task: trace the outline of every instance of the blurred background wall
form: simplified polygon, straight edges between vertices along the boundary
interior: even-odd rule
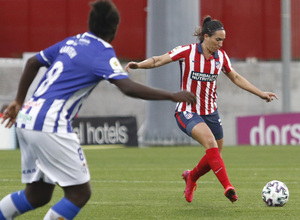
[[[87,30],[88,13],[90,8],[88,4],[91,0],[0,0],[0,57],[21,57],[23,52],[38,51],[70,35],[74,35]],[[281,0],[199,0],[199,12],[200,14],[198,23],[200,24],[204,16],[209,15],[216,19],[221,20],[225,27],[227,34],[227,38],[223,47],[228,53],[231,58],[242,59],[250,57],[255,57],[259,59],[269,60],[281,58]],[[115,49],[119,58],[134,60],[144,59],[146,55],[146,42],[147,0],[113,0],[119,10],[121,16],[121,20],[117,36],[113,43]],[[300,0],[291,0],[292,35],[293,59],[300,58]],[[195,30],[191,30],[187,35],[192,35]],[[174,13],[174,20],[179,19]]]
[[[253,95],[241,90],[235,86],[222,74],[218,79],[218,101],[219,111],[223,122],[225,139],[225,145],[236,145],[236,116],[278,113],[282,113],[282,70],[281,53],[282,49],[281,40],[281,0],[199,0],[199,21],[194,22],[200,24],[204,16],[210,15],[215,19],[221,20],[226,30],[227,36],[223,48],[231,59],[233,66],[237,71],[260,89],[277,93],[279,100],[268,104]],[[0,58],[0,102],[1,106],[11,101],[15,95],[19,78],[24,64],[22,58],[24,52],[37,52],[68,36],[87,31],[87,25],[90,0],[0,0]],[[147,58],[147,19],[149,15],[149,3],[145,0],[113,0],[120,12],[121,20],[116,39],[112,43],[120,60],[125,67],[128,60],[141,60]],[[119,92],[115,87],[106,82],[101,82],[86,102],[81,111],[79,116],[92,116],[129,115],[137,117],[139,132],[141,140],[145,131],[144,123],[147,118],[147,102],[126,97]],[[299,112],[300,104],[297,100],[300,93],[299,83],[300,79],[299,69],[300,47],[300,0],[291,0],[291,45],[292,49],[291,76],[291,112]],[[148,84],[147,76],[149,73],[145,70],[134,70],[129,74],[135,81]],[[171,50],[180,43],[172,45],[168,45],[165,51]],[[185,34],[191,37],[195,30],[191,27],[191,30]],[[177,71],[179,75],[178,63],[171,63]],[[109,96],[98,96],[102,93],[112,94],[113,99]],[[160,112],[156,113],[172,115],[174,112]],[[173,20],[180,19],[175,13]],[[180,32],[180,28],[172,33]],[[102,108],[104,102],[107,108]],[[193,43],[187,40],[186,44]],[[189,143],[194,143],[190,138]]]

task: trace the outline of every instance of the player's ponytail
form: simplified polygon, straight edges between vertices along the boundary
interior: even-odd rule
[[[212,20],[211,16],[206,16],[203,21],[202,26],[203,28],[206,23],[211,21]]]
[[[220,30],[224,30],[223,24],[220,21],[216,20],[212,20],[211,16],[206,16],[203,21],[202,26],[203,27],[199,27],[194,34],[194,36],[198,36],[197,37],[201,43],[204,39],[204,35],[207,34],[210,38],[216,31]]]

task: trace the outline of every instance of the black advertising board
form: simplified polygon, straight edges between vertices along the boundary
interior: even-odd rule
[[[138,146],[137,133],[137,125],[136,118],[131,116],[121,117],[79,117],[73,120],[73,130],[78,136],[80,140],[80,145],[94,145],[123,144],[127,146]]]

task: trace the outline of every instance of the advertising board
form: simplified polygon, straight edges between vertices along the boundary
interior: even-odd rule
[[[300,145],[300,113],[290,113],[288,114],[282,114],[262,115],[241,117],[237,117],[236,123],[237,133],[237,144],[240,145]]]
[[[73,122],[73,130],[78,136],[80,140],[80,145],[92,145],[119,144],[123,144],[127,146],[138,146],[137,135],[137,125],[136,118],[131,116],[127,117],[88,117],[76,118]]]

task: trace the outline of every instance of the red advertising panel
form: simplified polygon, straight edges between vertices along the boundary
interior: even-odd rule
[[[291,113],[289,114],[282,114],[262,115],[241,117],[237,117],[237,144],[240,145],[300,145],[300,113]]]
[[[44,0],[40,1],[36,0],[0,0],[0,57],[21,57],[23,52],[33,52],[41,50],[58,41],[63,39],[68,36],[83,32],[87,30],[88,15],[90,8],[89,3],[93,0]],[[276,59],[281,59],[281,0],[199,0],[201,20],[205,15],[210,15],[215,19],[222,21],[225,27],[227,35],[223,46],[230,58],[243,59],[250,57],[269,60]],[[129,1],[119,0],[113,0],[120,13],[121,18],[117,36],[113,43],[115,49],[119,58],[130,59],[144,59],[146,54],[146,40],[147,0],[133,0]],[[292,56],[295,60],[300,58],[300,45],[299,41],[300,35],[300,0],[291,0],[291,22]]]
[[[229,57],[233,58],[242,59],[249,57],[255,57],[261,59],[277,59],[281,57],[281,19],[280,0],[249,0],[245,1],[233,0],[209,0],[211,1],[201,0],[201,16],[203,17],[209,15],[214,19],[220,20],[224,25],[226,32],[226,39],[223,45],[224,50],[228,53]]]
[[[88,17],[90,9],[89,3],[93,0],[45,0],[41,1],[35,0],[0,0],[0,57],[22,57],[23,52],[37,52],[69,36],[84,32],[88,30]],[[132,0],[130,1],[118,0],[113,1],[117,7],[121,17],[116,39],[112,43],[119,58],[132,59],[144,59],[146,48],[146,18],[147,14],[146,10],[147,4],[147,0]]]

